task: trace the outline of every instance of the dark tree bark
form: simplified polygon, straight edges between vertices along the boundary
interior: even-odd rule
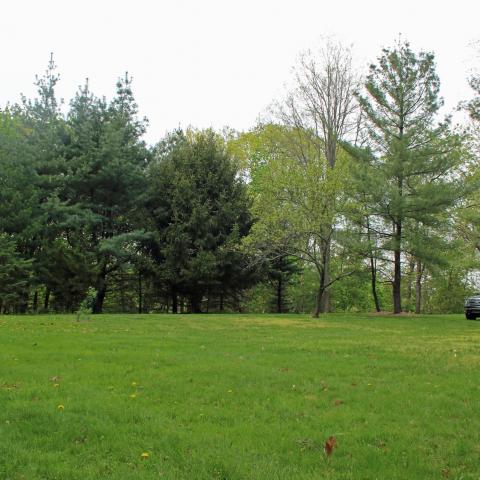
[[[39,291],[35,290],[33,298],[32,309],[35,314],[38,310],[38,292]]]
[[[172,312],[173,314],[177,314],[178,312],[178,297],[177,293],[175,289],[172,289]]]
[[[377,274],[375,258],[371,255],[370,260],[371,279],[372,295],[374,300],[376,312],[380,312],[382,310],[381,309],[378,296],[376,287],[377,279]]]
[[[47,311],[48,311],[49,306],[50,294],[50,290],[47,286],[45,293],[44,304],[44,310]]]
[[[210,307],[210,297],[211,295],[210,288],[207,289],[206,300],[206,313],[209,313]]]
[[[314,318],[318,318],[321,311],[321,307],[323,294],[324,293],[323,280],[317,292],[315,309],[313,315]]]
[[[282,313],[283,297],[283,284],[282,279],[280,274],[280,277],[277,283],[277,313]]]
[[[109,272],[107,268],[107,260],[105,257],[102,261],[102,266],[98,275],[97,280],[97,284],[96,288],[97,292],[93,303],[92,310],[92,314],[101,314],[103,311],[103,305],[107,290],[107,273],[111,273],[112,269]]]
[[[394,225],[394,237],[395,242],[394,257],[394,270],[393,293],[394,314],[398,314],[402,312],[401,297],[401,264],[402,242],[402,215],[396,218]],[[399,139],[402,139],[404,135],[404,123],[405,121],[403,101],[400,106],[400,116],[399,135]],[[403,196],[404,181],[403,172],[399,174],[397,186],[398,194],[400,198]]]
[[[224,297],[223,290],[220,294],[220,303],[219,308],[222,313],[224,310]]]
[[[141,272],[139,272],[138,275],[138,313],[142,313],[142,279]]]
[[[422,262],[418,259],[417,261],[416,268],[416,300],[415,311],[416,315],[421,313],[422,298],[422,282],[423,270],[423,266]]]
[[[202,296],[198,294],[192,294],[189,298],[190,313],[201,313],[201,304]]]
[[[97,285],[97,291],[96,296],[93,303],[92,313],[95,314],[101,314],[103,311],[103,305],[106,294],[107,289],[107,285],[105,279],[103,279],[105,278],[101,279]]]
[[[125,288],[125,278],[122,274],[120,277],[120,296],[122,312],[125,312],[126,310]]]
[[[366,230],[369,247],[369,259],[370,263],[371,283],[372,296],[373,296],[376,312],[380,312],[381,309],[378,296],[376,287],[377,283],[377,268],[376,259],[374,255],[374,251],[372,247],[371,239],[370,220],[369,216],[367,214],[366,219]]]
[[[409,309],[410,310],[411,310],[412,300],[412,278],[414,273],[416,262],[415,264],[415,260],[412,256],[409,261],[408,281],[407,288],[407,301]]]
[[[393,290],[393,294],[394,314],[402,313],[401,298],[401,248],[402,230],[402,226],[401,221],[397,221],[395,228],[395,239],[396,243],[394,251],[394,271]]]
[[[331,248],[331,243],[329,239],[325,246],[324,263],[323,267],[324,271],[323,280],[323,285],[328,285],[330,282],[330,270]],[[323,291],[320,304],[320,313],[327,313],[331,311],[331,303],[330,290],[324,288]]]

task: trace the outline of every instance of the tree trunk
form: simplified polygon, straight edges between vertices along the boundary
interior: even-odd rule
[[[224,297],[223,290],[220,294],[220,303],[219,308],[222,313],[224,310]]]
[[[321,284],[318,290],[316,298],[316,302],[315,309],[313,315],[314,318],[318,318],[321,311],[321,304],[324,291],[324,289],[323,284]]]
[[[328,313],[332,311],[330,290],[326,289],[328,290],[324,290],[321,301],[320,309],[321,313]]]
[[[326,151],[325,151],[328,162],[331,169],[335,168],[337,153],[338,141],[336,135],[330,131],[327,140]],[[324,279],[323,281],[323,285],[328,285],[330,281],[330,270],[331,248],[331,235],[333,227],[330,224],[330,230],[328,238],[325,245],[323,272]],[[322,295],[320,301],[320,313],[327,313],[331,311],[331,303],[330,290],[323,288]]]
[[[38,310],[38,292],[39,291],[35,290],[33,298],[32,309],[35,314]]]
[[[47,286],[45,293],[44,304],[44,310],[47,311],[48,311],[49,306],[50,294],[50,290]]]
[[[323,259],[323,286],[328,285],[330,281],[330,271],[331,249],[331,242],[329,238],[325,245],[325,251]],[[331,311],[331,303],[330,290],[327,288],[323,288],[322,296],[320,302],[320,313],[327,313]]]
[[[206,299],[206,313],[209,313],[210,309],[210,286],[207,290]]]
[[[124,275],[120,275],[120,292],[121,308],[123,313],[127,312],[126,311],[126,307],[125,290],[125,279]]]
[[[330,130],[327,139],[325,152],[329,165],[331,169],[335,168],[337,152],[338,142],[337,136]]]
[[[407,290],[407,296],[408,310],[411,310],[412,302],[412,287],[413,277],[412,279],[415,269],[415,259],[411,256],[409,263],[408,279]]]
[[[416,315],[421,313],[422,291],[422,284],[423,268],[422,264],[420,260],[417,260],[416,269],[416,300],[415,311]]]
[[[380,312],[382,310],[381,309],[377,292],[376,288],[377,278],[375,260],[372,255],[370,258],[371,274],[371,279],[372,295],[374,300],[376,312]]]
[[[323,264],[323,266],[317,265],[317,270],[319,274],[319,284],[317,292],[315,308],[313,315],[314,318],[318,318],[320,313],[322,312],[322,300],[324,296],[326,288],[325,278],[326,278],[325,274],[325,270],[322,268],[325,264],[325,258]]]
[[[175,289],[172,289],[172,312],[173,314],[177,314],[178,312],[178,297],[177,293]]]
[[[103,311],[103,305],[106,294],[107,289],[107,285],[105,279],[103,278],[98,282],[97,287],[97,291],[96,296],[93,303],[92,312],[94,314],[101,314]]]
[[[92,310],[92,314],[101,314],[103,311],[103,305],[107,290],[107,261],[104,257],[102,260],[102,266],[97,278],[97,283],[96,288],[97,292],[93,303]]]
[[[393,296],[394,314],[402,313],[401,298],[401,242],[402,226],[400,220],[396,224],[395,233],[395,237],[396,243],[394,253],[394,269],[393,292]]]
[[[394,251],[394,270],[393,293],[394,314],[398,314],[402,312],[401,299],[401,265],[402,231],[402,216],[398,215],[394,223],[395,250]],[[403,158],[402,161],[402,171],[399,176],[397,185],[399,198],[402,198],[403,194]],[[400,108],[400,115],[401,121],[399,127],[399,138],[402,139],[404,130],[404,122],[403,103]]]
[[[282,313],[283,295],[283,288],[281,274],[280,277],[277,283],[277,313]]]
[[[138,275],[138,313],[142,314],[142,281],[141,272],[139,272]]]
[[[190,313],[201,313],[201,298],[202,297],[197,294],[192,294],[189,299],[190,307]]]
[[[366,230],[369,247],[370,273],[371,271],[371,284],[372,294],[374,301],[376,312],[380,312],[381,309],[377,292],[376,288],[377,282],[377,277],[376,260],[374,255],[374,251],[372,246],[371,239],[370,220],[368,214],[366,217]]]

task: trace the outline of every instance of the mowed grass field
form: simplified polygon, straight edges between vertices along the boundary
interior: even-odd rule
[[[334,314],[318,319],[292,315],[100,315],[77,321],[75,316],[0,316],[0,478],[12,480],[129,479],[286,479],[480,479],[480,322],[468,321],[461,316],[377,317]],[[329,457],[324,453],[324,442],[333,435],[338,443]]]

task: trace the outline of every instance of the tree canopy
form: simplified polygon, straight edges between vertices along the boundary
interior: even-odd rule
[[[400,41],[382,51],[363,79],[354,69],[351,49],[329,41],[320,50],[302,53],[294,70],[293,81],[284,98],[273,103],[267,115],[248,131],[181,128],[167,134],[152,146],[143,140],[149,121],[141,117],[128,72],[117,80],[115,95],[110,99],[92,93],[88,79],[67,104],[57,98],[58,72],[52,56],[44,73],[35,79],[36,97],[0,109],[0,313],[49,311],[72,312],[89,305],[94,313],[106,311],[138,312],[289,311],[319,313],[338,310],[448,311],[462,309],[461,299],[448,305],[441,296],[451,290],[458,299],[477,290],[480,246],[479,188],[480,76],[469,78],[474,98],[461,104],[471,124],[460,127],[439,113],[443,104],[434,53],[413,50],[408,42]]]

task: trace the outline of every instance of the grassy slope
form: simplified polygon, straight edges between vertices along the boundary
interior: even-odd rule
[[[461,316],[390,318],[332,315],[316,321],[305,316],[122,316],[106,315],[79,322],[72,316],[0,317],[0,479],[9,479],[221,479],[479,479],[480,473],[480,322],[465,321]],[[329,435],[337,436],[338,447],[328,459],[322,449]],[[145,461],[140,458],[142,451],[151,455]]]

